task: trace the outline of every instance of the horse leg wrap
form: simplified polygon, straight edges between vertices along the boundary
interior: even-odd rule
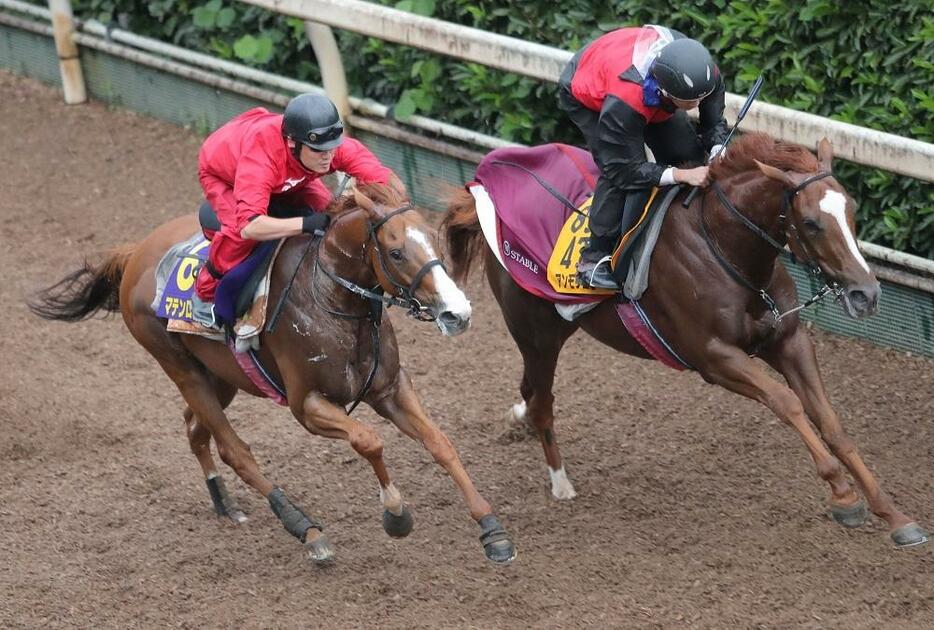
[[[509,536],[495,515],[490,514],[481,518],[479,522],[481,529],[480,541],[485,546],[489,544],[505,540],[509,540]]]
[[[229,495],[225,486],[223,479],[219,476],[216,476],[206,479],[206,483],[215,511],[219,515],[224,516],[228,516],[227,505],[230,501]]]
[[[272,510],[280,520],[287,531],[303,543],[305,542],[305,535],[308,529],[314,527],[320,531],[324,529],[323,524],[308,517],[295,505],[286,496],[280,488],[274,488],[267,497]]]

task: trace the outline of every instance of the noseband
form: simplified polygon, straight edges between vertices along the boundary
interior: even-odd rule
[[[365,382],[345,413],[350,414],[365,397],[372,385],[379,366],[380,350],[380,326],[383,306],[398,306],[408,309],[409,314],[421,321],[433,321],[437,318],[415,298],[414,293],[428,272],[435,266],[439,265],[444,269],[443,262],[433,258],[419,269],[409,287],[400,283],[386,266],[377,236],[378,231],[390,218],[413,209],[412,204],[406,204],[388,213],[376,222],[368,222],[368,235],[366,245],[373,240],[382,273],[397,290],[398,297],[385,295],[381,284],[369,290],[339,276],[319,263],[322,238],[316,237],[310,238],[276,306],[266,330],[271,333],[274,329],[279,315],[305,257],[314,243],[316,250],[311,282],[311,294],[316,305],[330,315],[343,319],[353,320],[368,319],[371,326],[371,338],[373,349],[373,362]],[[369,306],[368,312],[364,314],[345,313],[328,308],[319,299],[316,286],[317,273],[319,269],[329,278],[340,286],[366,300]]]
[[[833,292],[839,297],[844,292],[835,282],[828,280],[815,262],[805,242],[801,238],[793,222],[787,220],[793,200],[799,192],[814,182],[832,176],[832,172],[821,172],[807,178],[792,189],[784,193],[779,221],[787,237],[790,230],[800,250],[807,258],[803,263],[811,274],[821,279],[825,283],[815,295],[803,303],[783,313],[779,309],[777,304],[767,291],[768,287],[758,288],[742,275],[723,255],[710,234],[704,213],[706,197],[702,198],[700,211],[702,234],[711,251],[718,262],[738,284],[754,292],[758,293],[772,313],[774,320],[771,328],[777,328],[783,318],[822,300],[828,293]],[[786,248],[765,231],[740,212],[729,200],[718,183],[714,182],[713,187],[719,201],[751,231],[780,253]],[[796,257],[792,251],[792,261],[796,263]]]
[[[395,216],[414,209],[411,204],[405,204],[382,217],[378,222],[367,222],[368,236],[366,245],[373,241],[382,274],[395,288],[396,295],[385,295],[382,284],[371,290],[362,287],[339,276],[319,263],[320,247],[315,259],[315,272],[319,269],[335,283],[367,300],[380,302],[389,306],[399,306],[407,309],[409,315],[421,321],[432,321],[436,319],[428,307],[423,306],[415,296],[415,292],[429,271],[437,265],[446,270],[442,262],[436,258],[425,263],[414,276],[412,282],[407,286],[398,281],[386,264],[383,251],[377,237],[377,232],[387,221]],[[321,305],[330,314],[345,317],[350,315],[333,311]],[[311,287],[314,287],[314,273]]]
[[[440,266],[446,273],[446,268],[440,259],[432,259],[425,263],[414,276],[411,283],[407,286],[399,282],[390,271],[385,262],[384,255],[377,236],[377,232],[387,221],[395,216],[414,209],[411,204],[406,204],[387,214],[375,223],[368,223],[369,240],[373,241],[382,273],[396,289],[397,300],[407,307],[410,315],[421,321],[433,321],[437,318],[432,315],[427,307],[422,306],[415,296],[415,292],[424,278],[434,266]]]

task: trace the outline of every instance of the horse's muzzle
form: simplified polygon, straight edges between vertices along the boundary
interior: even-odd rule
[[[843,296],[843,301],[848,315],[853,318],[862,318],[874,315],[878,310],[878,303],[881,292],[881,288],[878,282],[874,282],[870,284],[858,285],[847,287]]]
[[[438,327],[442,333],[448,336],[455,336],[463,332],[469,327],[470,319],[469,314],[465,316],[449,311],[443,311],[438,315],[436,320]]]

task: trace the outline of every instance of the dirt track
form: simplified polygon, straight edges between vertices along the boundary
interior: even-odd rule
[[[83,257],[140,237],[171,216],[192,211],[200,195],[194,170],[199,140],[192,132],[100,104],[66,108],[57,91],[0,71],[0,307],[7,316],[0,387],[0,627],[425,627],[759,627],[934,628],[934,545],[898,552],[875,517],[860,530],[844,530],[829,520],[825,488],[797,436],[758,405],[703,383],[700,378],[620,355],[582,336],[568,345],[558,372],[556,432],[580,497],[560,505],[550,498],[547,472],[537,440],[511,442],[500,437],[503,412],[517,400],[521,363],[488,290],[477,275],[468,287],[475,314],[471,331],[449,340],[429,326],[394,315],[402,356],[430,413],[447,430],[479,488],[495,506],[519,546],[519,559],[507,569],[489,566],[454,486],[422,449],[366,410],[385,441],[387,462],[417,521],[409,539],[393,541],[382,532],[375,478],[347,444],[310,436],[281,407],[243,395],[229,409],[232,421],[267,474],[327,525],[339,562],[326,570],[312,568],[265,504],[225,468],[227,482],[251,518],[241,527],[213,516],[200,472],[185,438],[180,396],[152,359],[132,340],[119,318],[72,325],[45,322],[27,314],[23,298],[76,267]],[[934,362],[815,332],[827,389],[865,457],[901,508],[934,530]],[[604,386],[589,382],[598,366],[604,369]]]

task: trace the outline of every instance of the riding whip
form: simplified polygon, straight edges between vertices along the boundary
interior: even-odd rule
[[[745,102],[738,113],[736,121],[722,145],[720,152],[722,154],[726,149],[734,133],[745,116],[761,89],[764,79],[763,75],[759,75],[754,84]],[[700,188],[695,185],[682,203],[682,207],[688,207],[694,199]]]

